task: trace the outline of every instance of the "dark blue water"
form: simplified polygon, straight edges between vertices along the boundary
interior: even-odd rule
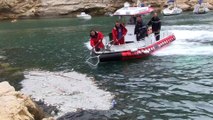
[[[155,53],[154,55],[142,60],[134,60],[123,62],[118,62],[102,63],[96,68],[90,68],[85,62],[89,52],[85,44],[89,38],[89,30],[93,28],[100,30],[106,35],[110,32],[114,24],[116,18],[112,17],[95,17],[87,21],[73,18],[49,19],[20,20],[14,24],[7,21],[0,22],[0,52],[2,56],[6,56],[8,62],[15,66],[25,69],[38,69],[52,71],[75,71],[87,74],[94,77],[100,87],[114,94],[117,104],[113,109],[115,113],[110,117],[116,119],[128,120],[143,119],[206,119],[213,119],[213,43],[213,12],[203,15],[195,15],[191,13],[185,13],[181,15],[161,17],[163,23],[162,30],[169,30],[174,33],[177,39],[169,46]],[[144,21],[147,22],[150,16],[145,16]]]

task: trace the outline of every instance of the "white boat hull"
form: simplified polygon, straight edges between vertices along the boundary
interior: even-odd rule
[[[83,16],[77,15],[77,18],[84,19],[90,19],[93,18],[89,15],[87,16]]]
[[[171,9],[168,7],[166,8],[162,11],[163,15],[167,15],[165,16],[172,15],[177,15],[182,13],[182,9],[177,7],[175,7]]]
[[[91,19],[92,18],[91,15],[87,14],[84,12],[80,13],[82,14],[77,15],[77,18],[84,19]]]

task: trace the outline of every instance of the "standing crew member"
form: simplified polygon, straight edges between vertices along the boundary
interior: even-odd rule
[[[93,30],[91,30],[90,33],[90,44],[93,48],[95,51],[99,51],[103,49],[104,49],[104,45],[102,41],[104,37],[104,35],[100,32]]]
[[[125,42],[124,37],[127,33],[127,30],[124,25],[120,23],[117,21],[116,22],[115,26],[112,30],[112,35],[115,46],[116,45],[124,44]]]
[[[136,22],[134,33],[136,36],[137,41],[141,41],[139,40],[144,39],[147,34],[147,27],[143,22],[141,16],[138,16],[137,19],[137,24]]]
[[[154,13],[153,17],[151,19],[148,24],[150,26],[152,26],[152,31],[154,32],[156,40],[157,42],[160,38],[160,32],[161,26],[161,22],[159,18],[157,13]]]

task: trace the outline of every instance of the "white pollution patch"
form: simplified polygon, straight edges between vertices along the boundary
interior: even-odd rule
[[[58,115],[62,115],[68,112],[74,112],[79,108],[86,110],[87,109],[104,110],[108,110],[112,107],[111,102],[113,98],[113,95],[106,91],[99,89],[91,78],[87,77],[86,75],[75,72],[70,72],[66,73],[60,72],[36,71],[30,71],[25,74],[26,79],[22,81],[22,85],[23,87],[21,91],[26,94],[29,95],[36,100],[42,100],[47,104],[56,106],[58,107],[60,111]]]

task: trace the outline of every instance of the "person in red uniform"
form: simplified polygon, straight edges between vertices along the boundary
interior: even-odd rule
[[[90,32],[90,44],[93,48],[95,51],[99,51],[103,49],[104,49],[104,45],[102,41],[104,37],[103,33],[102,33],[98,31],[92,30]]]
[[[112,30],[112,35],[115,46],[116,45],[124,44],[125,42],[124,37],[127,33],[127,30],[124,25],[117,21],[116,22],[115,26]]]

